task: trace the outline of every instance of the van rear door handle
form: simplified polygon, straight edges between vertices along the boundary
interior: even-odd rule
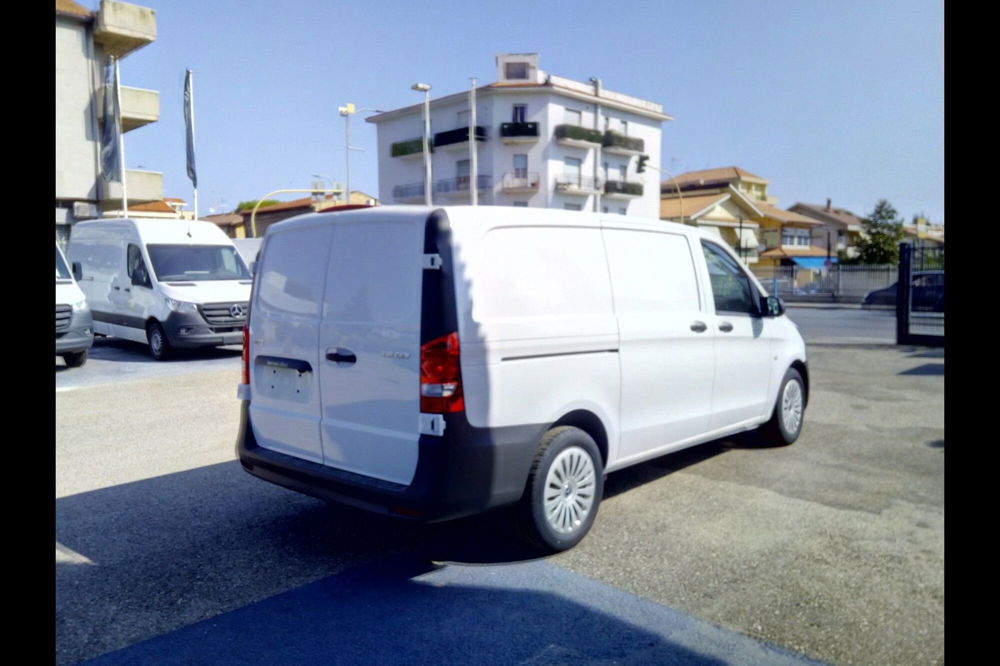
[[[722,322],[719,326],[719,330],[727,333],[733,331],[733,325],[729,322]]]
[[[690,327],[692,331],[699,333],[705,332],[707,330],[707,326],[704,322],[698,321],[694,321]]]
[[[352,364],[356,363],[356,355],[350,350],[342,348],[337,348],[332,350],[327,350],[326,355],[327,360],[338,363],[343,363]]]

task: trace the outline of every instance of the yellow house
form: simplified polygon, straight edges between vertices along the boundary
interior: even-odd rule
[[[785,265],[807,265],[811,268],[820,268],[828,254],[812,244],[811,230],[823,223],[800,214],[778,208],[777,199],[766,192],[770,181],[734,166],[685,173],[661,183],[661,218],[699,226],[727,242],[747,264],[760,268]]]

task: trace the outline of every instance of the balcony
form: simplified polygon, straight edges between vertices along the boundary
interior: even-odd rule
[[[538,192],[540,185],[540,179],[538,173],[516,170],[504,174],[501,184],[502,191],[507,194],[531,193]]]
[[[601,145],[603,140],[603,136],[601,132],[597,130],[589,129],[575,125],[563,125],[555,126],[554,137],[557,143],[571,147],[590,148]]]
[[[467,126],[448,131],[434,134],[434,148],[441,148],[445,147],[449,150],[454,150],[463,148],[468,149],[469,127]],[[477,125],[475,128],[475,139],[480,142],[486,141],[486,127]]]
[[[121,98],[122,131],[127,132],[159,120],[159,93],[156,91],[123,86],[120,88]],[[97,109],[99,122],[103,122],[105,85],[98,89],[95,105]]]
[[[156,40],[156,18],[155,11],[149,8],[112,0],[102,0],[94,26],[94,39],[107,54],[120,58]]]
[[[390,153],[392,157],[406,158],[416,156],[423,157],[423,137],[418,138],[392,143]],[[434,153],[433,138],[429,139],[429,152]]]
[[[604,197],[615,199],[631,199],[641,197],[643,193],[643,184],[638,182],[625,181],[619,180],[609,180],[604,183]]]
[[[159,172],[126,169],[125,173],[128,201],[129,205],[163,200],[163,174]],[[111,203],[122,198],[122,187],[120,182],[102,182],[102,199]]]
[[[403,185],[394,186],[393,191],[393,198],[398,202],[423,202],[425,197],[424,181]]]
[[[435,194],[439,194],[447,196],[468,196],[470,192],[471,180],[471,176],[462,176],[454,178],[438,180],[435,184],[434,190]],[[492,188],[492,175],[481,174],[477,176],[477,190],[482,190]]]
[[[501,123],[500,128],[500,135],[502,143],[507,145],[522,144],[530,144],[538,141],[539,135],[538,122],[511,122],[509,123]]]
[[[605,132],[602,139],[602,143],[605,152],[626,155],[640,155],[644,153],[644,140],[637,137],[630,137],[610,130]]]
[[[565,174],[556,177],[555,187],[557,192],[565,194],[587,196],[598,192],[600,185],[595,179],[583,177],[572,174]]]

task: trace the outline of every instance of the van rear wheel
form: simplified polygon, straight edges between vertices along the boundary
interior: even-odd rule
[[[168,339],[162,326],[159,322],[153,321],[147,329],[147,338],[151,354],[155,360],[161,361],[170,357],[172,350]]]
[[[603,492],[603,470],[601,457],[595,441],[585,432],[575,427],[563,426],[547,431],[540,441],[537,452],[529,473],[523,504],[524,524],[528,537],[539,545],[553,552],[565,551],[579,543],[588,532],[594,522]]]
[[[67,367],[81,367],[86,363],[88,352],[86,350],[79,352],[64,353],[62,356]]]

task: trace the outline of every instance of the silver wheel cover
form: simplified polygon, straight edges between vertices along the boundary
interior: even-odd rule
[[[571,446],[558,454],[550,467],[546,476],[543,494],[543,506],[547,523],[556,532],[563,535],[572,533],[580,528],[589,514],[594,503],[596,487],[595,467],[590,455],[583,449],[577,446]]]
[[[150,345],[154,352],[154,353],[159,354],[162,350],[163,344],[163,340],[161,335],[158,329],[153,328],[150,333]]]
[[[803,403],[802,385],[797,380],[790,380],[786,384],[782,393],[781,404],[781,414],[782,424],[786,432],[790,434],[797,433],[802,421]]]

